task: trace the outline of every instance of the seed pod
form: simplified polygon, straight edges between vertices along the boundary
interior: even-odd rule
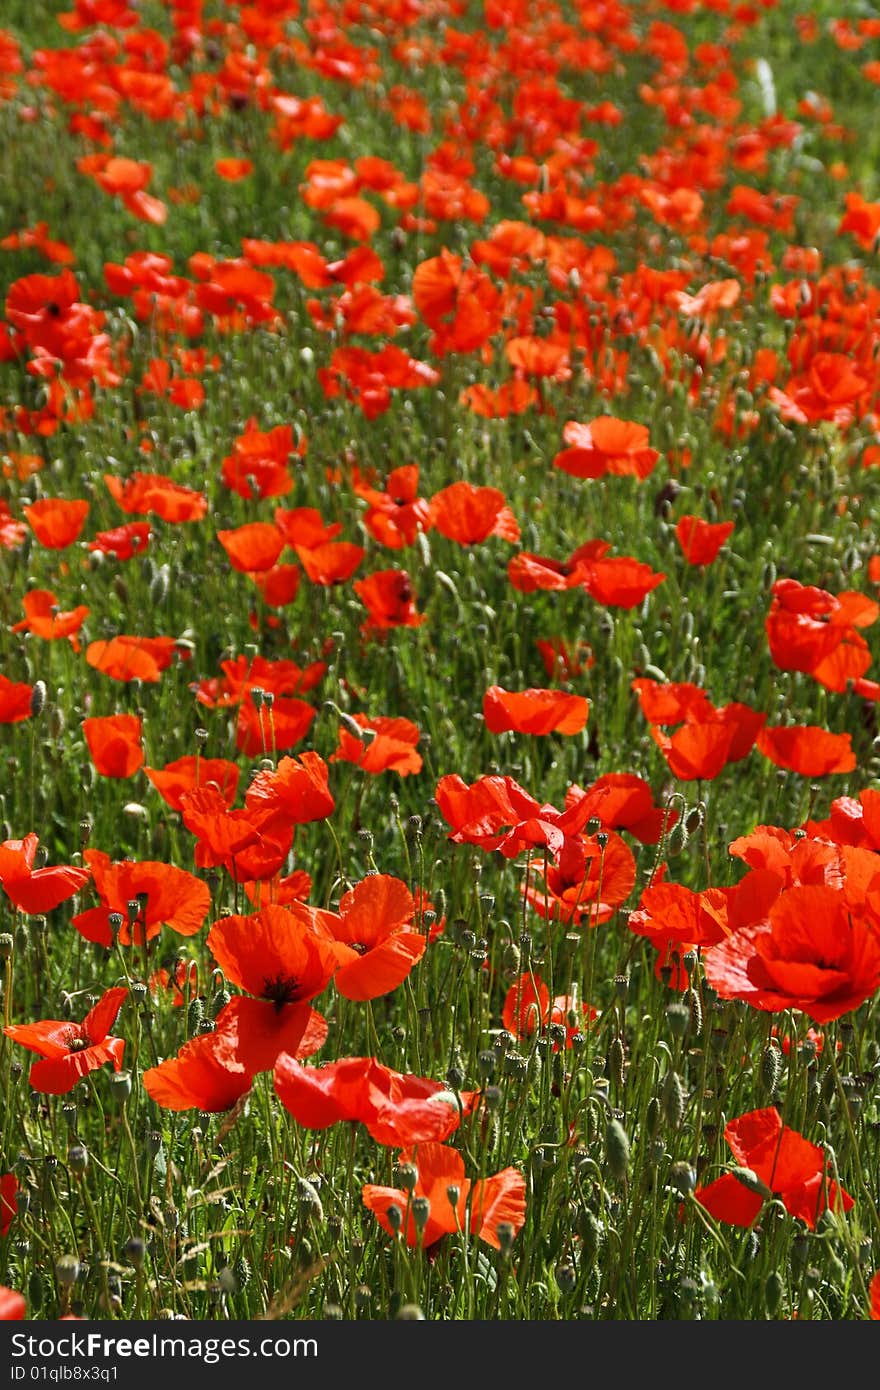
[[[627,1134],[619,1120],[612,1118],[608,1123],[605,1140],[606,1158],[609,1170],[613,1178],[619,1182],[623,1182],[627,1176],[630,1158],[630,1142]]]
[[[689,1021],[690,1031],[697,1036],[702,1032],[703,1020],[702,1004],[698,992],[692,987],[685,992],[684,1000],[689,1010]]]
[[[768,1315],[772,1318],[776,1317],[782,1305],[785,1289],[784,1280],[778,1271],[774,1270],[767,1277],[764,1292],[765,1304]]]
[[[765,1091],[771,1096],[775,1093],[780,1079],[782,1067],[782,1055],[778,1043],[772,1041],[763,1049],[760,1067],[761,1084]]]
[[[676,1072],[670,1071],[665,1076],[661,1087],[660,1100],[664,1118],[671,1129],[677,1130],[682,1121],[686,1105],[686,1095],[683,1082]]]
[[[618,1089],[623,1088],[625,1077],[625,1054],[623,1042],[619,1036],[615,1035],[612,1039],[608,1049],[607,1064],[608,1075]]]

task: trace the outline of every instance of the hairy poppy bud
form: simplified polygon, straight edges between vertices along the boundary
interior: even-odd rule
[[[606,1131],[605,1147],[608,1166],[612,1176],[615,1180],[621,1182],[625,1180],[627,1176],[630,1158],[630,1142],[627,1134],[619,1120],[614,1118],[609,1121]]]
[[[683,1083],[676,1072],[672,1071],[666,1074],[661,1087],[660,1100],[664,1117],[670,1128],[677,1129],[681,1123],[684,1113],[686,1102],[686,1097]]]
[[[46,683],[38,679],[32,688],[31,694],[30,705],[31,715],[36,718],[42,711],[45,705],[47,693]]]
[[[778,1043],[771,1042],[764,1048],[761,1058],[760,1071],[762,1087],[772,1096],[779,1083],[782,1067],[782,1055]]]

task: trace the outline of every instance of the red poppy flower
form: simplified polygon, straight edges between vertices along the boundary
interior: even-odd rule
[[[98,533],[88,546],[89,551],[112,555],[121,562],[125,562],[145,552],[149,544],[151,533],[150,522],[132,522]]]
[[[288,905],[293,902],[305,902],[310,895],[312,888],[312,880],[309,874],[302,870],[295,870],[291,873],[282,877],[280,873],[268,879],[243,883],[243,888],[248,899],[258,908],[271,904],[282,906]]]
[[[228,1033],[214,1032],[195,1037],[183,1045],[177,1056],[148,1069],[143,1073],[143,1083],[148,1095],[162,1108],[177,1111],[196,1109],[209,1114],[229,1110],[252,1087],[253,1075],[238,1057],[235,1037]]]
[[[649,565],[627,556],[617,556],[597,559],[590,564],[582,582],[590,596],[602,604],[630,609],[643,602],[646,597],[665,580],[665,573],[652,571]]]
[[[86,660],[89,665],[112,678],[121,681],[139,680],[149,683],[159,682],[162,673],[170,664],[177,646],[176,639],[169,637],[144,637],[126,634],[120,634],[108,641],[91,642],[86,650]]]
[[[188,755],[171,762],[161,769],[145,767],[144,770],[149,780],[169,806],[178,811],[183,811],[182,797],[199,786],[212,786],[219,791],[228,806],[234,803],[240,770],[237,765],[225,759],[210,759],[195,755]]]
[[[26,1302],[24,1296],[19,1292],[5,1286],[0,1286],[0,1320],[24,1320],[26,1315]]]
[[[477,384],[463,389],[459,397],[460,403],[479,417],[492,419],[505,418],[523,413],[541,400],[534,385],[522,379],[517,378],[494,389],[482,384]]]
[[[218,176],[230,182],[236,182],[246,178],[253,172],[254,166],[252,161],[245,158],[228,157],[215,160],[214,169]]]
[[[27,535],[27,526],[14,518],[5,499],[0,499],[0,548],[9,549],[16,549],[22,545]]]
[[[766,727],[761,730],[756,739],[758,750],[776,765],[810,777],[815,777],[850,772],[856,767],[856,757],[851,745],[850,733],[834,734],[818,726],[793,725],[782,727]]]
[[[503,493],[492,487],[477,487],[465,481],[459,481],[435,494],[430,503],[429,514],[430,524],[445,537],[465,546],[479,544],[493,535],[512,542],[519,540],[520,530],[515,518],[506,503]]]
[[[471,843],[489,851],[498,849],[505,858],[512,858],[536,845],[544,845],[553,855],[558,855],[570,839],[579,833],[589,816],[589,810],[583,805],[572,806],[562,813],[549,804],[542,805],[510,777],[486,776],[469,786],[456,774],[440,778],[435,794],[440,812],[451,826],[450,839],[457,843]]]
[[[274,1084],[281,1103],[300,1126],[318,1130],[346,1121],[363,1123],[374,1140],[382,1145],[399,1146],[446,1139],[458,1126],[462,1112],[467,1113],[475,1097],[463,1092],[461,1112],[456,1098],[442,1084],[428,1079],[396,1072],[367,1057],[343,1058],[319,1068],[305,1067],[290,1056],[280,1055],[275,1065]]]
[[[80,605],[75,609],[67,612],[61,611],[56,595],[50,590],[35,589],[27,592],[23,598],[25,618],[12,626],[12,632],[29,631],[44,640],[68,639],[74,651],[80,651],[80,644],[77,635],[90,611],[86,605]]]
[[[324,990],[337,965],[335,949],[286,908],[271,904],[248,916],[228,916],[215,923],[208,935],[208,945],[227,979],[256,997],[233,999],[218,1019],[218,1029],[226,1023],[236,1033],[237,1054],[251,1072],[269,1070],[281,1052],[309,1055],[321,1045],[326,1035],[326,1020],[308,1006],[308,1001]]]
[[[633,774],[613,773],[601,776],[585,790],[575,785],[569,788],[566,794],[566,808],[586,798],[588,805],[588,818],[597,817],[606,829],[625,829],[644,844],[655,844],[659,842],[665,829],[669,831],[680,817],[677,810],[655,806],[650,786],[641,778]]]
[[[587,721],[590,703],[583,697],[553,690],[531,688],[521,692],[509,692],[498,686],[491,686],[483,698],[483,714],[487,729],[494,734],[510,731],[541,736],[554,732],[571,735],[581,732]]]
[[[32,716],[33,686],[23,682],[15,682],[0,674],[0,723],[15,723],[24,721]]]
[[[346,761],[356,764],[372,776],[390,770],[405,776],[420,772],[422,767],[422,756],[415,750],[421,734],[418,728],[410,719],[379,716],[371,719],[359,713],[349,717],[364,733],[364,737],[356,736],[346,727],[339,727],[339,746],[329,761]]]
[[[402,626],[414,627],[426,622],[426,615],[417,614],[411,579],[405,571],[390,569],[376,572],[367,578],[355,582],[353,588],[367,609],[369,615],[361,629],[364,633]]]
[[[864,595],[850,591],[835,595],[813,586],[806,586],[793,579],[782,579],[774,584],[771,608],[765,621],[771,656],[780,669],[806,672],[828,689],[843,692],[851,682],[859,682],[871,665],[871,653],[865,640],[857,629],[872,625],[877,619],[880,607]]]
[[[660,456],[658,451],[648,446],[649,433],[647,426],[602,415],[586,425],[571,421],[564,427],[563,436],[569,448],[556,455],[553,461],[554,466],[578,478],[597,479],[606,475],[633,476],[643,481],[653,470]]]
[[[227,979],[255,997],[268,1000],[280,1008],[286,1005],[307,1002],[323,991],[336,969],[337,957],[333,947],[308,928],[287,909],[274,905],[267,905],[256,913],[246,916],[230,915],[214,923],[208,935],[207,943]]]
[[[369,504],[362,521],[369,534],[379,543],[395,550],[413,544],[419,532],[429,530],[429,501],[418,496],[419,468],[413,464],[395,469],[389,474],[383,492],[366,485],[356,470],[352,482],[355,493]]]
[[[375,874],[363,880],[345,894],[340,902],[338,914],[323,914],[328,938],[332,939],[338,966],[334,980],[337,991],[346,998],[359,1001],[377,998],[396,989],[408,975],[425,950],[426,935],[410,928],[415,911],[412,895],[402,880],[383,874]]]
[[[545,1030],[550,1023],[566,1028],[566,1050],[572,1047],[572,1037],[581,1032],[581,1022],[587,1025],[598,1017],[597,1011],[586,1004],[579,1004],[569,996],[557,996],[551,1004],[549,991],[542,978],[526,973],[511,985],[506,995],[502,1011],[502,1021],[506,1030],[515,1037],[525,1040]],[[559,1044],[554,1041],[554,1050],[558,1052]]]
[[[734,529],[734,522],[710,523],[694,515],[685,515],[680,518],[675,529],[676,536],[687,563],[696,566],[708,566],[716,559],[722,545],[728,540]]]
[[[195,863],[200,868],[223,865],[235,881],[270,878],[280,871],[292,845],[293,825],[279,816],[274,806],[251,805],[239,810],[231,810],[220,790],[207,784],[180,795],[184,824],[196,836]]]
[[[101,777],[126,778],[133,776],[145,762],[145,756],[141,746],[142,724],[138,716],[123,714],[85,719],[82,724],[83,732],[95,767]]]
[[[876,1320],[880,1321],[880,1270],[878,1270],[872,1278],[869,1291],[871,1300],[869,1316],[870,1320]]]
[[[261,593],[264,603],[270,607],[281,608],[293,603],[299,591],[302,573],[298,566],[291,564],[277,564],[264,571],[249,572],[249,576]]]
[[[0,844],[0,882],[6,894],[19,910],[29,915],[46,913],[78,892],[89,880],[89,870],[73,866],[61,865],[33,869],[39,842],[38,837],[32,832],[22,840],[8,840]]]
[[[225,550],[234,569],[243,572],[265,571],[270,569],[277,563],[286,541],[277,526],[263,522],[253,522],[232,530],[217,531],[217,538]]]
[[[17,1214],[18,1208],[16,1197],[18,1186],[15,1175],[11,1173],[0,1175],[0,1238],[5,1237],[9,1230],[11,1224]]]
[[[73,924],[84,938],[108,948],[113,945],[113,932],[109,918],[114,913],[122,916],[123,922],[117,934],[120,945],[140,944],[157,936],[162,925],[167,925],[182,936],[191,936],[199,931],[210,908],[211,896],[208,886],[184,870],[161,862],[124,860],[113,863],[105,852],[87,849],[83,856],[91,872],[101,906],[85,910],[73,918]],[[135,904],[138,910],[133,916],[130,906]]]
[[[329,541],[314,547],[295,546],[296,553],[310,582],[327,587],[343,583],[349,579],[361,563],[365,555],[365,551],[362,547],[349,542]]]
[[[254,698],[255,691],[251,689],[245,695],[239,707],[236,728],[236,747],[247,756],[254,757],[287,750],[305,737],[317,713],[314,707],[302,700],[287,696],[274,696],[271,703],[266,699]]]
[[[763,920],[737,931],[705,954],[706,978],[723,999],[741,999],[766,1012],[795,1007],[808,1015],[815,1023],[823,1024],[855,1009],[880,988],[880,938],[875,915],[869,911],[851,911],[839,889],[819,884],[789,887],[776,897]]]
[[[279,817],[295,824],[305,824],[328,817],[336,807],[329,786],[329,777],[326,763],[315,751],[307,751],[297,757],[283,757],[275,769],[263,769],[253,778],[246,793],[245,804],[248,810]]]
[[[704,721],[711,718],[713,707],[706,694],[701,688],[689,682],[674,682],[660,683],[644,677],[632,681],[632,689],[636,691],[642,712],[649,723],[660,725],[676,724],[688,720]]]
[[[30,1085],[34,1090],[55,1095],[65,1094],[72,1090],[80,1079],[107,1062],[112,1063],[115,1071],[120,1071],[125,1044],[123,1039],[107,1036],[129,991],[124,985],[107,990],[81,1023],[56,1020],[46,1020],[34,1024],[12,1025],[5,1027],[4,1034],[45,1059],[33,1064],[29,1076]]]
[[[500,1224],[507,1223],[517,1234],[526,1218],[526,1183],[519,1171],[510,1167],[493,1176],[473,1183],[465,1175],[464,1160],[456,1150],[438,1143],[422,1143],[412,1152],[404,1151],[400,1161],[415,1163],[419,1176],[411,1192],[369,1184],[363,1188],[363,1201],[390,1235],[397,1234],[387,1215],[389,1206],[397,1205],[405,1219],[403,1232],[408,1245],[429,1248],[445,1235],[468,1231],[498,1250],[501,1245],[497,1232]],[[427,1220],[421,1231],[416,1228],[411,1209],[411,1198],[423,1197],[430,1203]],[[450,1192],[459,1194],[453,1205]]]
[[[46,548],[63,550],[77,540],[83,529],[89,509],[89,503],[84,500],[44,499],[23,508],[24,514],[38,542]]]
[[[208,500],[205,494],[176,483],[164,476],[136,471],[124,480],[112,474],[104,474],[104,481],[110,493],[121,509],[128,514],[140,514],[153,513],[172,524],[201,520],[207,512]]]
[[[788,1212],[812,1230],[826,1208],[845,1212],[854,1205],[852,1198],[832,1180],[825,1151],[785,1125],[775,1107],[753,1111],[727,1123],[723,1134],[738,1164],[752,1173],[765,1190],[763,1194],[745,1186],[732,1172],[695,1191],[695,1199],[719,1221],[748,1228],[755,1222],[768,1198],[778,1196]]]
[[[635,883],[636,867],[632,852],[616,832],[605,832],[601,840],[596,836],[574,836],[567,839],[555,865],[548,865],[545,873],[542,859],[533,861],[534,877],[522,886],[522,893],[540,916],[553,920],[595,926],[608,920],[628,897]]]

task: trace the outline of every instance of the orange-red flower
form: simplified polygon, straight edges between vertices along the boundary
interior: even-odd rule
[[[29,915],[46,913],[78,892],[89,881],[89,870],[67,865],[46,866],[33,869],[40,840],[32,831],[22,840],[8,840],[0,844],[0,884],[9,898],[19,910]]]
[[[114,778],[127,778],[133,776],[145,762],[145,755],[141,746],[142,726],[141,719],[134,715],[122,714],[84,719],[82,727],[92,760],[99,775]]]
[[[444,1236],[465,1232],[476,1235],[490,1246],[500,1250],[498,1228],[502,1223],[510,1225],[516,1235],[526,1218],[526,1182],[519,1170],[509,1167],[491,1177],[473,1182],[465,1176],[465,1161],[455,1149],[438,1143],[421,1143],[414,1152],[404,1151],[400,1161],[415,1163],[419,1177],[411,1193],[368,1183],[363,1189],[363,1200],[389,1234],[397,1234],[388,1216],[389,1206],[396,1205],[404,1219],[403,1234],[409,1246],[430,1247]],[[411,1208],[411,1198],[424,1197],[430,1206],[427,1219],[421,1230],[416,1227]]]
[[[513,983],[506,994],[502,1010],[502,1021],[506,1030],[517,1038],[526,1039],[546,1030],[551,1023],[565,1028],[565,1048],[572,1049],[572,1037],[581,1032],[581,1025],[587,1026],[598,1017],[597,1011],[585,1003],[578,1004],[571,996],[556,996],[551,1004],[549,991],[542,978],[526,972]],[[554,1041],[554,1050],[558,1050],[559,1044]]]
[[[740,999],[765,1012],[791,1008],[800,1009],[819,1025],[851,1012],[880,989],[880,930],[876,913],[865,907],[853,912],[838,888],[820,884],[788,887],[774,899],[765,917],[754,925],[741,928],[705,954],[706,979],[723,999]]]
[[[555,732],[567,735],[579,733],[586,726],[590,704],[585,697],[554,690],[532,688],[519,692],[508,691],[499,686],[491,686],[484,696],[482,710],[487,729],[494,734],[511,731],[541,736]]]
[[[359,1001],[370,1000],[391,992],[401,984],[424,953],[427,937],[411,927],[415,906],[411,893],[402,881],[389,875],[375,874],[363,880],[345,894],[340,902],[338,914],[323,913],[320,920],[322,933],[332,944],[338,966],[334,979],[336,990],[346,998]]]
[[[208,935],[208,945],[227,979],[248,992],[251,998],[235,997],[218,1018],[218,1030],[226,1023],[237,1032],[237,1056],[251,1072],[271,1069],[282,1051],[304,1056],[318,1049],[327,1033],[326,1020],[309,1007],[309,1001],[324,990],[338,965],[334,947],[293,914],[293,910],[270,903],[248,916],[230,916],[215,922]]]
[[[415,750],[421,734],[419,728],[409,719],[378,716],[371,719],[359,712],[349,717],[363,732],[363,737],[356,735],[347,727],[341,726],[339,732],[339,745],[330,758],[330,762],[343,761],[354,763],[373,776],[386,771],[394,771],[404,776],[419,772],[422,767],[422,756]]]
[[[194,755],[188,755],[167,764],[160,769],[145,766],[144,770],[149,780],[169,806],[178,811],[183,811],[183,796],[200,786],[214,786],[220,793],[230,807],[235,798],[240,770],[237,765],[225,759],[209,759]]]
[[[368,1057],[347,1057],[318,1068],[306,1067],[289,1055],[280,1055],[275,1065],[274,1084],[281,1103],[299,1125],[319,1131],[344,1121],[363,1122],[374,1141],[384,1145],[401,1146],[446,1139],[458,1126],[462,1112],[455,1097],[440,1083],[425,1078],[398,1073]],[[466,1114],[474,1098],[470,1093],[461,1095],[462,1109]]]
[[[207,885],[183,869],[158,861],[141,861],[123,860],[114,864],[106,853],[98,850],[86,850],[83,857],[90,869],[101,906],[85,910],[74,917],[73,924],[85,939],[109,948],[113,943],[113,930],[110,919],[113,914],[123,917],[116,936],[121,945],[140,944],[157,936],[163,923],[183,936],[191,936],[199,931],[210,908],[211,896]]]
[[[633,476],[643,481],[653,470],[660,456],[648,443],[649,434],[647,426],[607,416],[601,416],[586,424],[571,421],[564,427],[563,438],[570,447],[557,454],[553,461],[554,466],[578,478],[597,479],[609,474],[620,476]]]
[[[178,1111],[194,1109],[208,1113],[227,1111],[251,1088],[253,1076],[238,1055],[237,1036],[230,1032],[215,1032],[197,1036],[184,1044],[178,1055],[144,1071],[143,1083],[148,1095],[162,1108]]]
[[[32,589],[23,596],[24,619],[13,625],[12,631],[28,631],[45,640],[68,639],[74,651],[80,651],[80,644],[77,635],[90,611],[86,605],[79,605],[72,611],[61,611],[56,595],[51,590]]]
[[[354,590],[368,610],[368,618],[362,626],[362,631],[367,632],[402,626],[417,627],[426,621],[426,616],[416,611],[414,594],[409,574],[402,570],[390,569],[376,572],[368,577],[354,583]]]
[[[497,489],[489,487],[477,487],[465,481],[459,481],[435,494],[430,503],[429,522],[440,534],[465,546],[479,544],[494,535],[511,542],[517,541],[520,536],[519,526],[502,493]]]
[[[55,1095],[65,1094],[72,1090],[80,1079],[107,1062],[111,1062],[116,1072],[121,1069],[125,1043],[123,1039],[107,1036],[129,991],[124,985],[108,989],[80,1023],[58,1020],[45,1020],[34,1024],[10,1025],[4,1028],[5,1034],[44,1059],[33,1064],[29,1076],[30,1085],[34,1090]]]
[[[23,508],[24,514],[37,540],[42,546],[52,549],[64,549],[77,540],[83,529],[89,509],[89,503],[84,500],[48,499],[43,499]]]
[[[767,1199],[777,1196],[788,1212],[813,1230],[826,1208],[845,1212],[854,1205],[852,1197],[832,1180],[825,1151],[821,1146],[812,1144],[796,1131],[784,1125],[778,1111],[773,1106],[747,1113],[727,1123],[724,1136],[739,1166],[748,1169],[764,1189],[763,1193],[747,1186],[732,1172],[707,1185],[696,1188],[695,1199],[719,1221],[748,1228],[756,1221]]]
[[[123,511],[129,514],[142,514],[153,513],[172,524],[201,520],[207,512],[208,500],[205,494],[179,484],[162,475],[136,471],[124,480],[112,474],[104,474],[104,481],[111,495]]]
[[[781,727],[764,727],[757,736],[757,747],[761,753],[778,766],[812,777],[851,772],[857,765],[849,733],[835,734],[818,726],[806,725],[793,725]]]
[[[149,683],[159,682],[162,673],[170,664],[177,646],[175,639],[170,637],[145,637],[126,634],[120,634],[109,640],[91,642],[86,650],[86,661],[90,666],[116,680],[128,682],[136,679]]]
[[[688,564],[696,566],[707,566],[714,562],[722,546],[728,540],[734,529],[734,522],[710,523],[697,516],[687,514],[681,517],[676,525],[675,533],[684,557]]]

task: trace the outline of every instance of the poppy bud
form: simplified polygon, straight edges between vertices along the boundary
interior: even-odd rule
[[[760,1070],[762,1087],[772,1096],[778,1086],[782,1067],[782,1056],[780,1046],[775,1042],[771,1042],[764,1048],[761,1058]]]
[[[681,1079],[675,1071],[667,1072],[661,1087],[660,1100],[664,1117],[670,1128],[677,1129],[682,1121],[686,1104],[686,1097],[684,1087]]]
[[[14,948],[14,937],[9,933],[2,933],[0,936],[0,960],[9,960],[13,954]]]
[[[457,1185],[451,1184],[446,1188],[446,1194],[450,1204],[453,1209],[457,1208],[460,1198],[460,1189]]]
[[[570,1294],[575,1289],[577,1282],[577,1273],[573,1265],[566,1263],[562,1263],[557,1265],[554,1271],[554,1276],[560,1290],[563,1295]]]
[[[625,1075],[625,1055],[623,1043],[619,1036],[614,1036],[609,1046],[606,1065],[609,1077],[619,1089],[624,1085]]]
[[[732,1175],[749,1191],[765,1199],[771,1198],[773,1194],[771,1190],[752,1169],[744,1166],[735,1166],[730,1170]]]
[[[765,1304],[768,1314],[772,1318],[776,1317],[782,1305],[785,1289],[784,1280],[778,1271],[774,1270],[768,1276],[764,1291]]]
[[[687,991],[684,998],[689,1010],[689,1025],[692,1033],[698,1035],[702,1032],[703,1020],[702,1004],[699,995],[692,986]]]
[[[47,693],[46,683],[38,679],[32,688],[30,702],[31,715],[36,718],[43,710],[45,704]]]
[[[668,1005],[666,1009],[666,1016],[670,1031],[675,1038],[684,1038],[690,1025],[691,1015],[688,1005],[682,1001],[677,1000]]]
[[[612,1176],[616,1181],[623,1182],[627,1176],[630,1158],[630,1142],[627,1134],[619,1120],[614,1118],[609,1121],[606,1131],[605,1146],[607,1163]]]

